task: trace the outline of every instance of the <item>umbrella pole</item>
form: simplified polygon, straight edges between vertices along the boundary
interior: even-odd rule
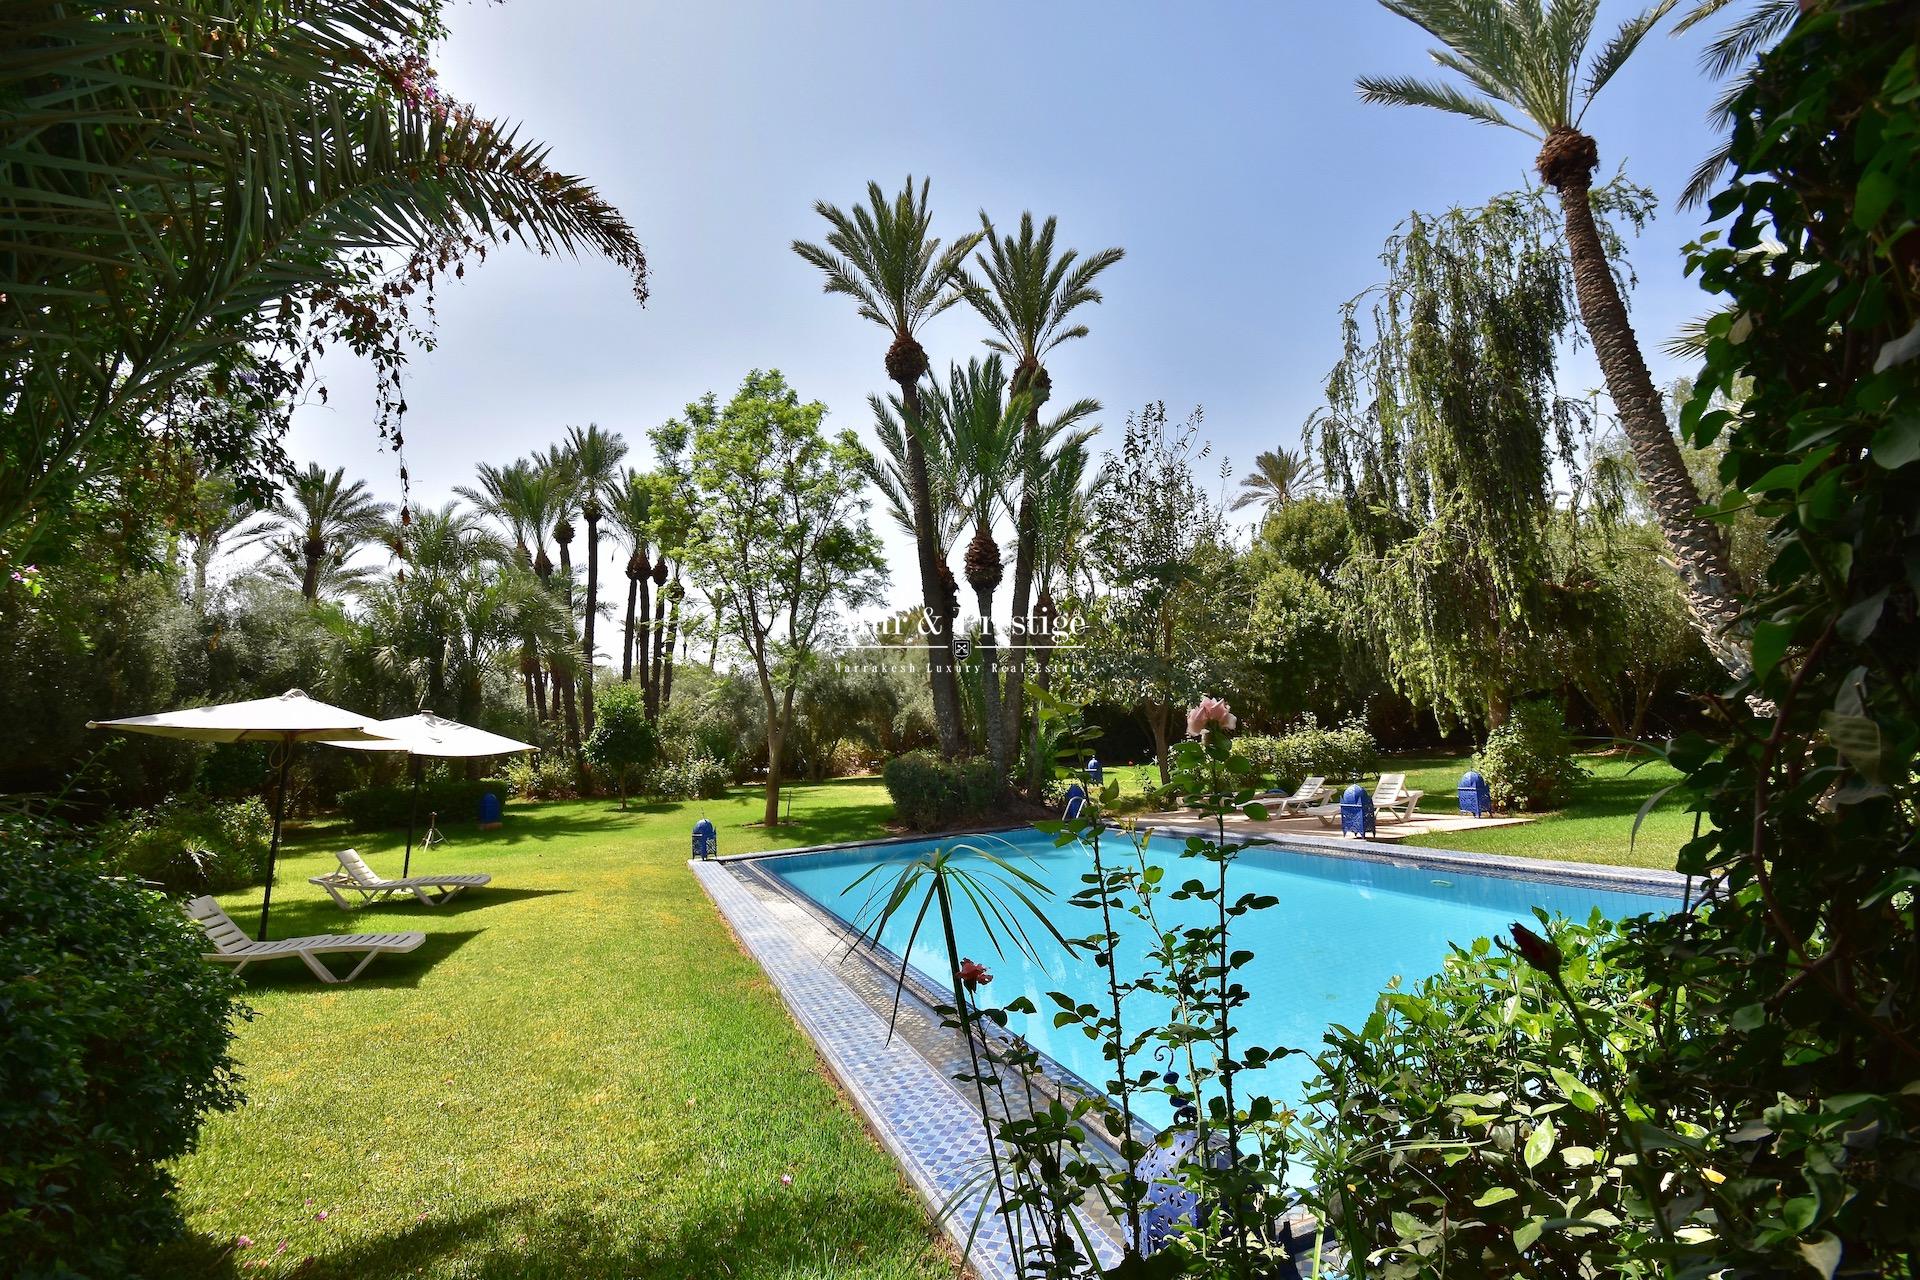
[[[259,941],[268,941],[268,923],[278,850],[280,846],[291,754],[291,741],[283,741],[278,748],[278,785],[275,798],[274,817],[259,932]]]
[[[410,873],[410,857],[414,841],[417,816],[417,801],[421,778],[421,768],[418,757],[409,754],[409,759],[413,776],[409,816],[408,836],[405,857],[403,863],[403,879]]]

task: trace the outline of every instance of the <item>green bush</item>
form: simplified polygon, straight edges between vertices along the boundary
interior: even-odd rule
[[[704,754],[697,754],[666,762],[655,769],[648,783],[648,794],[669,800],[706,800],[717,799],[724,795],[732,781],[732,770],[724,762]]]
[[[512,794],[510,765],[507,776],[476,780],[438,779],[421,783],[416,807],[412,783],[363,787],[341,794],[339,804],[351,827],[356,830],[393,829],[407,825],[410,814],[417,814],[417,823],[424,824],[429,813],[438,814],[441,826],[477,821],[482,796],[491,791],[504,802]]]
[[[1585,926],[1562,921],[1546,931],[1564,958],[1561,974],[1585,1027],[1547,973],[1481,939],[1450,954],[1441,973],[1406,991],[1388,989],[1361,1028],[1332,1027],[1306,1095],[1325,1128],[1313,1127],[1303,1149],[1313,1167],[1316,1205],[1346,1255],[1369,1263],[1353,1273],[1371,1277],[1517,1276],[1576,1277],[1615,1273],[1607,1259],[1647,1228],[1637,1187],[1666,1170],[1641,1166],[1616,1116],[1636,1103],[1614,1096],[1619,1081],[1632,1080],[1628,1064],[1662,1034],[1682,1034],[1685,1009],[1661,1008],[1643,971],[1615,961],[1620,928],[1595,915]],[[1682,1117],[1667,1116],[1667,1155],[1701,1131]]]
[[[572,799],[578,792],[578,777],[572,764],[560,752],[544,753],[533,756],[517,756],[505,766],[503,782],[513,798],[539,800]]]
[[[1363,722],[1355,719],[1337,727],[1323,727],[1310,716],[1288,733],[1279,737],[1243,735],[1236,740],[1236,749],[1254,763],[1259,774],[1276,786],[1290,790],[1310,776],[1321,775],[1332,781],[1357,780],[1375,771],[1379,755],[1377,743]]]
[[[264,882],[272,829],[271,813],[260,797],[224,802],[190,791],[149,809],[133,811],[105,827],[101,844],[116,869],[125,875],[159,884],[172,891],[186,893],[224,892]]]
[[[932,830],[963,823],[976,823],[999,812],[1005,788],[989,761],[950,762],[929,752],[912,752],[889,761],[882,774],[899,820],[913,829]]]
[[[1506,721],[1492,732],[1474,766],[1487,781],[1494,802],[1502,808],[1532,810],[1554,808],[1565,802],[1573,785],[1588,774],[1575,757],[1573,742],[1558,708],[1547,700],[1532,700],[1516,705]]]
[[[593,767],[611,781],[624,809],[634,780],[653,766],[660,756],[661,740],[657,726],[647,719],[640,691],[631,684],[615,684],[605,690],[598,707],[595,726],[584,745],[584,754]]]
[[[116,1277],[132,1275],[134,1256],[182,1229],[167,1164],[192,1150],[204,1115],[234,1109],[242,1100],[231,1049],[233,1019],[248,1015],[236,999],[241,984],[229,970],[204,962],[202,936],[166,898],[123,879],[108,879],[71,834],[11,817],[0,819],[7,873],[0,875],[0,1126],[0,1257],[15,1277]]]

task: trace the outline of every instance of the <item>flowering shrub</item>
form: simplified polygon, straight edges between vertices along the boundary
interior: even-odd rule
[[[107,827],[102,843],[114,865],[126,876],[157,883],[173,892],[190,893],[223,892],[264,882],[273,820],[264,802],[257,797],[234,801],[219,801],[188,791],[150,809],[132,811]]]
[[[1516,704],[1505,723],[1492,731],[1475,765],[1487,781],[1495,803],[1503,808],[1534,810],[1554,808],[1565,802],[1573,784],[1588,775],[1575,757],[1572,739],[1556,706],[1543,699]]]

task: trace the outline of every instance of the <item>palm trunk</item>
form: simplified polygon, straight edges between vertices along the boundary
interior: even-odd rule
[[[302,581],[302,596],[309,604],[317,601],[318,586],[325,550],[324,543],[319,544],[320,549],[315,552],[313,543],[309,542],[304,549],[304,565]]]
[[[635,641],[635,616],[639,583],[630,561],[627,573],[629,581],[622,649],[622,682],[631,681],[633,662],[633,648]]]
[[[1001,562],[997,546],[986,523],[977,520],[974,536],[965,558],[969,582],[974,588],[981,621],[978,643],[981,666],[981,712],[983,735],[996,774],[1003,784],[1008,767],[1008,740],[1003,720],[997,643],[993,623],[993,595],[1001,577]]]
[[[581,712],[585,731],[590,735],[595,725],[594,702],[595,635],[597,616],[599,565],[599,513],[595,507],[589,506],[584,513],[587,526],[587,544],[589,555],[587,570],[587,607],[583,624],[581,689]]]
[[[581,746],[580,721],[571,677],[556,665],[552,665],[550,669],[564,717],[568,746],[573,758],[577,775],[584,785],[586,777],[586,768]]]
[[[1033,496],[1033,476],[1025,473],[1022,480],[1022,493],[1016,520],[1016,549],[1010,614],[1021,630],[1008,654],[1002,706],[1003,726],[1001,753],[1010,762],[1016,754],[1024,713],[1024,678],[1027,649],[1032,643],[1032,593],[1037,554],[1037,521]],[[1032,398],[1023,428],[1029,443],[1038,434],[1040,409],[1050,391],[1050,381],[1043,383],[1038,365],[1033,373],[1016,372],[1015,394],[1024,391]]]
[[[679,624],[682,593],[679,589],[679,575],[676,569],[673,585],[674,589],[670,594],[670,604],[665,643],[663,647],[664,654],[660,696],[660,706],[663,713],[670,706],[674,665],[674,651],[679,638]]]
[[[641,566],[641,576],[638,581],[638,631],[636,635],[636,657],[635,662],[642,688],[643,700],[648,718],[653,718],[654,712],[651,699],[645,695],[651,669],[652,639],[650,632],[651,622],[651,567],[643,560]]]
[[[664,584],[655,583],[663,589],[654,593],[654,614],[651,626],[652,661],[646,675],[645,704],[650,718],[657,717],[661,708],[660,696],[663,666],[665,657],[665,619],[668,593],[664,590]]]
[[[1702,501],[1666,419],[1663,405],[1647,367],[1599,235],[1590,201],[1591,173],[1599,158],[1591,140],[1573,130],[1556,129],[1541,152],[1540,174],[1558,190],[1582,319],[1632,449],[1637,468],[1691,606],[1695,626],[1719,662],[1737,678],[1751,669],[1750,655],[1740,629],[1740,608],[1735,597],[1736,584],[1723,536],[1714,524],[1694,514]]]
[[[1035,684],[1042,692],[1050,691],[1053,608],[1050,593],[1043,588],[1036,612],[1047,626],[1046,635],[1035,637],[1036,658]],[[1028,790],[1029,797],[1037,801],[1042,799],[1047,780],[1043,775],[1043,763],[1041,757],[1041,725],[1037,715],[1030,739],[1032,744],[1029,763]]]
[[[901,388],[907,468],[924,609],[932,634],[927,637],[930,689],[941,751],[951,759],[966,753],[966,742],[962,733],[959,692],[953,643],[953,608],[942,576],[937,524],[932,506],[930,480],[921,436],[924,426],[917,379],[925,372],[926,360],[916,341],[903,334],[888,353],[889,375],[896,375],[896,351],[901,353],[896,381]]]

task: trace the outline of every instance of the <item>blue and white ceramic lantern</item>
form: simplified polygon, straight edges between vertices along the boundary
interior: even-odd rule
[[[1088,779],[1096,788],[1104,783],[1104,771],[1103,766],[1097,757],[1090,757],[1085,768],[1085,772]]]
[[[1460,780],[1458,787],[1458,805],[1461,813],[1476,817],[1490,817],[1493,812],[1489,785],[1479,771],[1468,771]]]
[[[1341,827],[1343,836],[1370,838],[1376,834],[1375,812],[1372,797],[1362,785],[1355,784],[1348,787],[1342,796],[1340,804]]]
[[[694,825],[692,832],[692,854],[695,859],[709,859],[717,855],[717,834],[713,824],[707,819],[703,818]]]

